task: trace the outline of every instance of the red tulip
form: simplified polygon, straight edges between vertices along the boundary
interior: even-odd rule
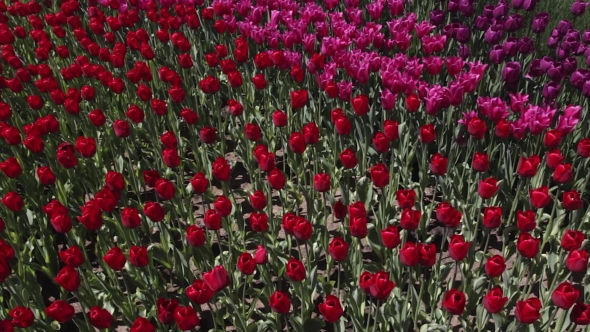
[[[324,302],[319,304],[318,307],[320,312],[326,321],[330,323],[334,323],[338,321],[344,313],[343,309],[337,296],[329,295],[325,298]]]

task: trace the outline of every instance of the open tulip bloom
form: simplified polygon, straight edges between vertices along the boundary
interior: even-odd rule
[[[17,0],[0,3],[0,327],[0,331],[204,331],[314,331],[413,331],[450,330],[475,331],[580,331],[590,324],[590,300],[584,291],[588,266],[590,129],[587,112],[590,95],[590,23],[587,0],[556,1],[394,0],[251,1],[247,0]]]

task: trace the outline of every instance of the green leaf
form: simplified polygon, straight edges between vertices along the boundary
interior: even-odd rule
[[[310,319],[306,320],[303,326],[304,330],[307,332],[317,332],[321,330],[324,325],[324,323],[318,319],[317,318],[315,319]]]
[[[168,259],[168,252],[164,251],[164,250],[161,245],[157,244],[154,244],[150,249],[152,252],[152,257],[161,264],[168,269],[172,269],[173,265]]]

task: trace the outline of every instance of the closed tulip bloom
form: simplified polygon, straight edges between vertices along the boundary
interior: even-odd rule
[[[80,277],[77,271],[73,267],[69,266],[65,266],[60,270],[58,274],[54,279],[59,285],[67,291],[72,292],[76,291],[80,284]]]
[[[152,325],[148,319],[142,317],[138,317],[137,319],[133,321],[132,325],[130,328],[130,332],[155,332],[156,328]]]
[[[191,285],[186,288],[185,292],[187,296],[191,301],[202,305],[210,302],[214,295],[214,293],[209,287],[203,280],[197,279]]]
[[[196,312],[192,306],[177,306],[174,312],[174,319],[180,329],[184,331],[193,329],[200,324],[200,320]]]
[[[486,294],[483,297],[482,303],[484,307],[489,313],[494,314],[499,313],[504,307],[508,300],[508,297],[503,296],[503,290],[498,286],[494,287]]]
[[[522,176],[523,177],[533,177],[537,172],[538,167],[540,163],[540,157],[539,157],[535,155],[528,158],[522,157],[521,156],[517,171],[518,175]]]
[[[269,299],[269,305],[271,309],[275,312],[279,314],[286,314],[290,311],[291,305],[291,300],[289,294],[281,291],[277,291],[271,295]]]
[[[551,199],[549,195],[549,189],[546,185],[536,189],[530,190],[529,194],[531,205],[535,208],[543,208],[548,205]]]
[[[584,240],[585,240],[585,236],[582,232],[574,230],[566,230],[566,231],[563,236],[560,244],[563,249],[567,251],[570,251],[580,249]]]
[[[585,326],[590,324],[590,304],[578,303],[576,304],[575,304],[570,314],[570,321],[577,325],[581,326]]]
[[[433,174],[441,176],[446,174],[447,170],[448,158],[445,157],[439,153],[435,153],[432,158],[430,164],[430,170]]]
[[[573,250],[569,252],[566,258],[565,264],[568,269],[573,272],[581,272],[587,270],[588,258],[588,252],[584,250],[578,250]]]
[[[338,262],[341,261],[345,260],[347,256],[349,248],[349,244],[342,238],[340,237],[336,237],[334,238],[333,238],[328,247],[328,252],[331,258]]]
[[[553,291],[551,297],[553,303],[558,307],[565,310],[569,310],[578,300],[580,293],[573,285],[568,282],[563,282],[556,287]]]
[[[319,310],[322,315],[326,321],[330,323],[334,323],[338,321],[344,313],[343,309],[337,296],[329,295],[325,298],[324,302],[318,305]]]
[[[464,259],[467,255],[472,242],[465,242],[463,236],[459,235],[453,235],[450,240],[448,248],[449,254],[452,259],[456,261],[460,261]]]
[[[465,309],[466,301],[466,297],[464,293],[460,291],[455,289],[450,289],[452,290],[447,291],[444,296],[442,302],[442,307],[448,312],[453,315],[461,315]]]
[[[390,176],[389,171],[385,165],[381,163],[371,167],[370,171],[371,179],[373,183],[376,187],[381,188],[389,184],[389,182]]]
[[[488,179],[481,180],[479,181],[478,192],[479,196],[484,199],[488,199],[493,197],[497,192],[499,189],[498,184],[497,186],[498,181],[494,178],[486,178]]]
[[[75,313],[75,310],[73,306],[62,300],[56,300],[49,305],[45,310],[46,315],[60,323],[64,323],[72,319]]]
[[[494,255],[486,260],[485,266],[485,270],[487,275],[492,278],[501,276],[504,271],[506,267],[505,261],[503,257],[499,255]]]
[[[8,314],[12,318],[11,323],[15,326],[21,328],[27,328],[31,326],[34,322],[35,318],[33,313],[31,309],[23,306],[17,306],[10,310]],[[7,331],[13,331],[12,330]]]
[[[319,192],[325,192],[329,191],[331,186],[330,181],[330,175],[326,173],[319,173],[314,176],[313,181],[315,190]]]
[[[400,234],[399,229],[395,226],[391,226],[391,225],[386,228],[382,230],[381,231],[381,236],[382,242],[385,247],[389,249],[393,249],[399,246],[401,242]]]
[[[203,278],[205,282],[209,287],[212,291],[217,292],[229,286],[231,282],[230,278],[227,272],[223,266],[215,266],[213,269],[203,274]]]
[[[396,192],[396,199],[398,203],[401,208],[410,208],[414,206],[416,198],[416,193],[413,189],[405,190],[401,189]]]
[[[147,247],[143,246],[132,246],[130,249],[129,256],[129,260],[132,265],[136,267],[143,267],[148,265],[149,261],[149,259],[147,251]]]
[[[534,238],[528,233],[521,233],[518,239],[516,244],[517,250],[523,257],[528,258],[535,258],[539,250],[540,239]]]
[[[394,282],[389,279],[389,274],[383,270],[373,274],[370,284],[370,288],[369,288],[371,296],[379,300],[384,301],[388,298],[392,290],[396,286]]]
[[[302,262],[299,260],[295,258],[291,258],[287,263],[286,268],[286,274],[289,279],[295,282],[299,282],[305,279],[306,277],[306,273],[305,268]]]
[[[90,323],[93,326],[98,329],[105,329],[111,326],[113,321],[113,317],[108,310],[97,306],[93,306],[88,314]]]
[[[537,321],[541,316],[540,311],[542,307],[541,301],[537,298],[530,298],[523,301],[517,301],[515,311],[515,315],[518,321],[524,324],[531,324]]]

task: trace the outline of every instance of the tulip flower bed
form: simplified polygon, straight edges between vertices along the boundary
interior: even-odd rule
[[[536,8],[540,0],[482,1],[329,0],[315,1],[273,0],[40,0],[0,2],[0,9],[0,331],[213,331],[579,331],[590,323],[590,280],[587,275],[590,135],[587,110],[590,91],[590,30],[584,30],[587,2],[574,0],[565,20],[557,20]]]

